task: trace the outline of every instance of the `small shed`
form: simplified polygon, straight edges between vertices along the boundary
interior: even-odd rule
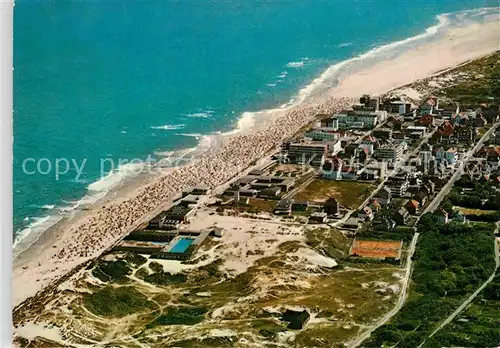
[[[309,222],[312,223],[325,223],[327,220],[327,213],[325,212],[313,212],[309,217]]]

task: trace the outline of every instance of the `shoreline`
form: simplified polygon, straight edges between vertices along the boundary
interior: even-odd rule
[[[482,52],[489,49],[489,54],[499,48],[491,48],[491,26],[499,24],[494,22],[473,28],[469,33],[462,32],[461,40],[450,40],[442,45],[441,50],[445,52],[457,47],[462,49],[461,54],[448,53],[447,60],[440,57],[438,52],[431,52],[430,57],[434,56],[434,61],[418,71],[418,77],[414,78],[403,71],[390,81],[383,78],[388,69],[394,72],[394,64],[401,70],[405,65],[418,66],[415,62],[426,57],[422,51],[416,58],[410,59],[415,52],[406,52],[390,61],[383,61],[345,78],[321,100],[285,109],[274,109],[270,118],[261,117],[266,121],[250,133],[232,134],[221,144],[219,150],[212,151],[192,163],[182,167],[173,168],[169,173],[106,201],[98,203],[88,210],[80,212],[68,221],[62,221],[40,235],[38,240],[14,260],[13,279],[13,287],[16,288],[13,306],[20,308],[25,300],[66,274],[76,267],[97,257],[126,233],[165,207],[180,190],[189,186],[201,183],[207,184],[212,188],[227,184],[228,180],[251,167],[252,162],[262,158],[285,138],[289,137],[311,122],[316,114],[337,112],[352,102],[350,98],[366,91],[373,94],[379,94],[389,91],[386,84],[399,83],[391,89],[406,85],[418,79],[432,76],[479,58],[487,54]],[[478,30],[484,33],[482,48],[470,51],[463,51],[464,43],[477,36]],[[416,49],[429,52],[428,48],[422,50],[422,46],[428,45],[436,50],[436,43],[427,43]],[[456,29],[459,34],[466,29]],[[334,95],[340,95],[345,98],[335,98]],[[261,112],[265,117],[268,112]],[[15,283],[24,285],[19,287]]]
[[[158,160],[182,158],[200,154],[219,142],[221,138],[251,131],[259,121],[280,112],[297,106],[320,102],[339,82],[372,66],[383,62],[407,51],[415,51],[420,46],[426,45],[431,41],[442,41],[445,33],[462,24],[468,26],[488,20],[498,15],[493,7],[484,7],[453,12],[442,13],[435,16],[436,23],[431,25],[415,35],[395,41],[379,43],[372,48],[329,66],[318,76],[314,76],[282,105],[257,111],[248,111],[244,112],[232,122],[232,129],[222,132],[214,132],[207,134],[197,134],[199,142],[194,148],[181,148],[163,152],[153,152],[159,156]],[[58,224],[62,220],[66,220],[86,207],[100,204],[105,201],[118,189],[127,191],[129,183],[137,180],[137,176],[144,177],[140,174],[128,173],[124,166],[120,166],[117,170],[104,177],[97,178],[87,186],[87,190],[80,199],[75,202],[69,202],[72,206],[59,205],[39,214],[32,215],[29,224],[16,231],[14,249],[16,255],[25,250],[47,230]],[[107,183],[108,179],[118,179],[117,184]],[[470,16],[472,22],[465,18]],[[166,126],[155,127],[161,128]]]
[[[284,139],[292,135],[311,121],[311,116],[324,112],[336,112],[348,106],[353,100],[333,99],[325,104],[317,107],[298,108],[270,121],[269,127],[265,130],[248,135],[237,135],[227,141],[219,150],[186,166],[174,168],[167,174],[145,185],[130,193],[127,198],[121,197],[117,200],[112,200],[105,205],[96,207],[72,219],[61,223],[52,230],[48,230],[27,250],[14,259],[13,286],[16,287],[16,282],[23,283],[23,288],[16,291],[13,305],[17,306],[23,301],[79,265],[98,256],[131,230],[151,218],[171,203],[172,199],[184,188],[198,184],[197,177],[204,177],[203,169],[213,173],[210,179],[202,181],[213,189],[225,184],[243,171],[247,170],[252,163],[264,157]],[[288,123],[290,127],[281,127],[282,122]],[[119,218],[125,218],[125,222]]]

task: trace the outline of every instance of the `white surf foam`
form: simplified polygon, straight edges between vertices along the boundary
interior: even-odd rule
[[[28,226],[22,230],[16,232],[15,237],[13,244],[13,257],[14,259],[22,252],[35,242],[36,242],[42,233],[55,224],[60,221],[63,217],[59,215],[51,215],[51,216],[28,218],[32,221],[29,226]]]
[[[350,42],[344,42],[346,43],[341,43],[336,46],[338,48],[342,48],[351,46],[354,43]]]
[[[130,163],[124,164],[113,170],[98,180],[87,186],[87,192],[85,196],[79,200],[75,201],[63,201],[65,205],[57,208],[57,213],[44,216],[25,219],[25,221],[32,221],[27,227],[22,230],[16,232],[13,247],[14,258],[38,240],[41,234],[48,229],[64,218],[72,217],[75,212],[84,207],[90,206],[106,196],[112,189],[125,182],[126,179],[143,173],[145,168],[149,164],[145,162],[139,163]],[[55,211],[56,205],[44,205],[40,207],[46,210]]]
[[[482,8],[452,13],[447,13],[437,16],[438,23],[428,28],[421,34],[402,40],[375,47],[369,51],[331,66],[309,84],[301,89],[295,98],[275,109],[271,109],[254,112],[243,112],[237,122],[234,130],[224,133],[200,136],[198,147],[165,152],[155,152],[159,156],[189,159],[200,153],[216,146],[221,136],[236,134],[244,132],[254,127],[257,119],[293,106],[299,105],[305,101],[312,95],[326,86],[331,87],[343,77],[368,64],[374,64],[379,60],[388,59],[402,49],[411,48],[411,44],[424,40],[431,39],[435,36],[445,32],[446,28],[452,25],[457,26],[474,18],[483,16],[482,19],[498,18],[498,8]],[[16,234],[16,240],[14,244],[15,256],[36,240],[40,233],[59,221],[65,214],[74,212],[82,205],[91,204],[106,195],[109,190],[118,185],[135,170],[125,167],[112,172],[103,178],[89,185],[87,195],[78,202],[70,202],[69,206],[59,208],[60,214],[30,219],[34,221],[26,228]],[[185,128],[185,124],[153,126],[152,129],[171,130],[177,130]],[[202,118],[209,117],[213,111],[208,110],[187,114],[186,117],[197,117]],[[290,62],[286,65],[291,68],[301,68],[304,64],[305,58],[298,62]],[[288,72],[284,71],[280,76],[286,77]]]
[[[327,88],[335,87],[341,79],[354,72],[367,66],[383,60],[389,59],[413,47],[417,44],[440,37],[446,33],[446,29],[452,26],[460,26],[467,22],[457,22],[453,16],[465,13],[467,18],[478,16],[480,13],[485,19],[487,14],[495,13],[499,9],[491,8],[480,8],[458,12],[441,14],[436,16],[437,23],[427,28],[420,34],[401,40],[381,45],[375,46],[372,49],[357,56],[335,64],[327,68],[322,74],[307,85],[300,89],[297,95],[282,105],[277,109],[271,109],[254,112],[244,112],[238,121],[234,130],[223,134],[227,135],[231,135],[243,132],[248,129],[252,128],[255,124],[255,120],[263,114],[268,114],[300,105],[305,102],[311,97]],[[301,61],[289,62],[286,67],[293,68],[297,68],[302,67],[308,58],[304,57]],[[349,41],[338,45],[345,47],[352,45]],[[285,71],[277,77],[286,77],[286,71]]]
[[[303,66],[304,66],[304,61],[299,61],[297,62],[290,62],[285,65],[289,68],[299,68]]]
[[[394,56],[402,53],[406,50],[412,48],[415,43],[424,42],[432,39],[446,33],[446,29],[452,26],[461,26],[463,22],[455,20],[455,16],[466,13],[474,16],[479,13],[485,14],[498,9],[493,8],[483,8],[458,12],[441,14],[436,16],[437,24],[429,27],[423,32],[417,35],[405,39],[374,47],[374,48],[353,58],[343,61],[329,67],[317,78],[300,90],[296,99],[297,104],[301,104],[318,91],[322,91],[326,87],[333,87],[344,77],[352,73],[356,70],[371,64],[394,57]],[[472,16],[466,16],[467,21]]]
[[[169,130],[177,130],[182,129],[186,126],[184,124],[170,125],[166,124],[168,125],[156,126],[149,127],[152,129]]]
[[[264,111],[254,112],[243,112],[238,120],[234,129],[230,131],[220,134],[224,136],[229,136],[234,135],[239,133],[243,133],[251,129],[252,129],[255,124],[255,118],[258,113],[264,112],[268,112],[271,110],[262,110]]]
[[[129,176],[134,175],[138,175],[142,173],[146,165],[145,161],[138,163],[128,163],[121,165],[117,168],[111,171],[103,177],[87,186],[87,189],[91,192],[106,192],[120,184],[123,180]]]
[[[207,111],[203,111],[191,113],[185,114],[186,117],[193,118],[211,118],[214,112],[213,110],[205,110]]]
[[[274,83],[270,83],[266,84],[268,87],[274,87],[278,84]]]
[[[176,133],[176,135],[188,137],[193,137],[199,139],[202,135],[203,134],[197,133]]]

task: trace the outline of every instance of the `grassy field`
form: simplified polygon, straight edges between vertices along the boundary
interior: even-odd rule
[[[277,200],[270,200],[255,198],[251,198],[249,201],[249,205],[247,210],[258,212],[272,212],[278,202]]]
[[[298,192],[293,198],[300,201],[307,201],[319,203],[324,203],[328,198],[333,197],[337,199],[342,206],[352,209],[357,208],[376,187],[374,184],[354,181],[339,181],[316,179],[311,182],[306,188]]]
[[[462,214],[467,215],[485,215],[495,213],[495,211],[493,210],[485,210],[469,208],[461,207],[455,207],[455,209],[460,211]]]
[[[340,258],[347,257],[352,240],[346,237],[339,231],[335,229],[330,229],[318,228],[316,229],[308,230],[306,233],[307,243],[310,247],[314,248],[330,257],[336,258]]]

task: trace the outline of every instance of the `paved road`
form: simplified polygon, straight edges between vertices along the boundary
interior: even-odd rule
[[[394,308],[387,313],[379,320],[377,324],[366,331],[360,336],[353,341],[347,343],[347,347],[357,347],[366,339],[371,335],[371,333],[389,321],[402,307],[407,297],[407,292],[409,285],[411,277],[412,269],[412,257],[414,253],[418,239],[420,233],[415,233],[409,247],[407,255],[406,264],[406,271],[400,295],[396,304]]]
[[[488,279],[472,294],[448,317],[431,333],[427,339],[418,346],[418,348],[423,347],[427,340],[432,337],[443,328],[456,318],[456,316],[460,314],[477,296],[495,277],[500,266],[500,261],[499,250],[496,237],[494,239],[495,261],[496,263],[494,271]],[[499,221],[496,228],[495,233],[497,233],[499,229],[500,225],[500,221]]]
[[[454,183],[460,178],[464,171],[466,165],[475,152],[477,152],[483,144],[490,136],[498,126],[500,122],[498,122],[491,127],[481,138],[472,149],[468,151],[462,160],[459,167],[447,183],[440,191],[417,219],[417,223],[421,216],[429,212],[433,211],[438,207],[442,200],[449,192]],[[407,272],[405,276],[403,287],[399,298],[395,308],[386,314],[375,326],[371,327],[353,341],[347,343],[347,347],[358,347],[366,339],[371,335],[371,333],[389,321],[401,308],[407,297],[408,284],[413,270],[411,259],[407,262]],[[413,248],[410,247],[409,257],[414,254],[415,246],[418,240],[419,234],[415,233],[412,243]],[[412,156],[419,149],[426,139],[424,139],[416,149],[412,152]],[[498,253],[498,248],[495,247],[495,252]],[[497,254],[497,265],[499,261]],[[396,172],[396,167],[392,173]],[[492,275],[491,279],[493,279],[495,275]],[[386,182],[384,181],[381,185]],[[408,157],[406,157],[405,162]]]
[[[401,292],[395,307],[380,319],[377,324],[371,327],[353,341],[349,342],[346,346],[351,348],[358,347],[366,339],[370,336],[372,332],[388,322],[402,307],[407,297],[407,291],[413,269],[412,259],[416,246],[419,237],[419,233],[415,233],[410,246],[407,258],[406,272]],[[437,208],[449,189],[445,185],[441,190],[434,198],[422,214],[417,218],[416,225],[422,215],[428,212],[433,211]]]
[[[500,123],[496,123],[485,133],[472,149],[467,152],[464,157],[461,161],[459,167],[450,179],[427,208],[423,211],[422,215],[428,212],[433,211],[436,209],[442,200],[450,191],[455,182],[460,179],[468,162],[478,150],[482,147],[484,143],[494,131]]]
[[[367,205],[370,201],[376,194],[386,183],[389,177],[398,172],[399,169],[412,157],[416,154],[424,143],[428,141],[429,138],[433,135],[435,131],[433,131],[422,138],[422,140],[416,148],[412,151],[404,156],[401,160],[396,163],[394,167],[391,171],[387,172],[386,177],[372,192],[359,206],[357,209],[358,210]],[[357,210],[352,210],[347,212],[342,220],[344,222]],[[336,226],[340,225],[340,221],[334,224]]]
[[[315,178],[316,180],[316,174],[314,174],[314,170],[309,173],[303,174],[306,175],[311,175],[312,172],[313,174],[313,175],[298,186],[294,188],[290,191],[283,195],[281,199],[287,199],[294,196],[295,194],[303,189],[309,185]]]

